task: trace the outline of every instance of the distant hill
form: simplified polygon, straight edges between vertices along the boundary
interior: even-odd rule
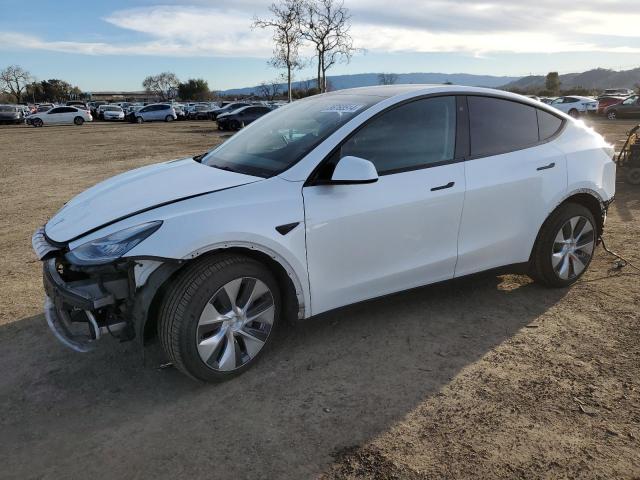
[[[599,68],[580,73],[573,73],[560,75],[561,88],[566,89],[579,87],[602,90],[608,88],[635,88],[640,82],[640,68],[623,71],[617,71]],[[508,89],[532,90],[541,89],[545,87],[545,76],[527,76],[503,85],[499,88]]]
[[[465,74],[461,73],[455,74],[432,73],[409,73],[405,74],[398,74],[397,84],[441,84],[448,82],[459,85],[473,86],[496,87],[517,81],[521,77],[498,76]],[[362,74],[330,76],[328,78],[333,90],[379,85],[378,73],[366,73]],[[220,92],[226,96],[240,95],[250,95],[256,93],[258,86],[232,89]],[[302,82],[294,82],[293,88],[299,88]],[[282,88],[286,85],[282,83]]]

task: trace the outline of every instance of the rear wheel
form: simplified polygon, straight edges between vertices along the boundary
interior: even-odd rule
[[[84,119],[82,117],[78,116],[74,118],[74,124],[79,126],[83,124],[84,123]]]
[[[610,120],[616,120],[617,118],[617,114],[616,110],[612,110],[607,113],[607,118]]]
[[[597,239],[597,229],[595,220],[591,212],[584,206],[573,203],[568,203],[561,206],[547,219],[540,232],[533,251],[530,268],[532,276],[535,280],[550,287],[566,287],[577,281],[587,269],[592,259]]]
[[[163,349],[177,368],[188,375],[203,381],[222,381],[242,373],[256,362],[273,336],[281,310],[281,303],[279,287],[274,277],[264,265],[250,258],[238,255],[223,254],[202,259],[189,266],[170,286],[160,308],[158,326],[159,335]]]
[[[236,120],[233,120],[230,124],[230,129],[234,131],[240,130],[241,126],[240,122]]]

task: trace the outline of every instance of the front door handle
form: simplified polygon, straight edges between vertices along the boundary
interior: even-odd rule
[[[436,191],[450,188],[454,186],[455,184],[456,183],[452,181],[448,183],[447,184],[431,188],[431,191]]]
[[[537,168],[537,171],[540,171],[553,168],[554,166],[555,168],[555,162],[551,162],[550,164],[543,166]]]

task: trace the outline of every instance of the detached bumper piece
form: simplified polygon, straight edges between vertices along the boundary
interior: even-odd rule
[[[68,265],[63,265],[56,257],[43,261],[43,282],[46,293],[45,304],[45,316],[50,329],[61,343],[78,352],[85,352],[93,350],[96,341],[105,333],[109,333],[123,340],[133,339],[133,329],[125,319],[124,313],[129,299],[130,285],[127,270],[119,271],[113,266],[89,272],[74,269]]]

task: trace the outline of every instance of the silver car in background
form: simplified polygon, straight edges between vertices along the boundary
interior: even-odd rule
[[[175,110],[170,104],[152,104],[144,107],[134,114],[136,123],[142,123],[148,121],[162,121],[169,122],[177,119],[177,115]]]
[[[21,106],[11,105],[0,105],[0,123],[12,123],[19,124],[24,122],[25,115],[23,111]]]

